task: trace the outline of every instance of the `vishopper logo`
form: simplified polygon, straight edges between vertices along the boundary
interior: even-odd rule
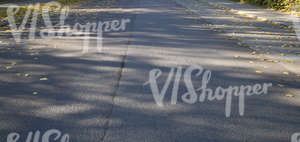
[[[83,37],[83,53],[87,53],[89,49],[90,35],[96,32],[97,48],[98,52],[101,52],[103,48],[103,32],[112,32],[110,31],[116,32],[125,31],[128,23],[130,23],[131,19],[125,19],[106,21],[99,21],[98,23],[94,22],[88,22],[85,24],[75,23],[73,26],[65,24],[65,21],[69,14],[70,9],[68,6],[64,6],[64,7],[57,2],[49,2],[42,6],[42,17],[46,27],[46,29],[40,31],[40,37],[44,39],[59,38],[64,35],[69,36],[78,36]],[[16,20],[15,16],[21,8],[16,5],[9,6],[7,10],[8,20],[12,34],[16,42],[21,42],[21,36],[25,28],[25,26],[28,22],[30,15],[31,17],[31,21],[30,25],[31,25],[29,33],[29,39],[36,39],[37,23],[39,13],[38,9],[40,8],[41,4],[36,4],[35,6],[29,5],[21,24],[19,26],[16,24]],[[60,12],[59,17],[59,23],[53,26],[50,16],[50,10]]]
[[[300,42],[300,5],[298,4],[299,5],[295,5],[292,9],[291,16],[293,23],[293,29],[294,29],[297,36],[297,38]]]
[[[48,130],[44,133],[42,135],[41,131],[38,130],[34,132],[30,131],[27,135],[26,140],[26,142],[51,142],[49,141],[69,142],[70,138],[69,134],[64,134],[59,130],[55,129],[51,129],[49,130]],[[8,134],[7,138],[7,142],[19,142],[19,140],[21,136],[19,133],[13,132],[9,134]]]
[[[245,100],[246,96],[258,95],[267,94],[270,86],[272,88],[272,83],[255,84],[252,86],[248,85],[234,86],[229,86],[228,88],[224,88],[219,86],[214,90],[207,87],[211,79],[212,74],[210,70],[206,70],[202,67],[198,65],[194,66],[189,66],[184,72],[182,67],[175,68],[171,68],[169,74],[165,83],[163,87],[159,87],[157,82],[158,78],[162,75],[162,71],[159,69],[154,69],[150,71],[149,76],[149,80],[143,85],[150,85],[151,90],[155,101],[158,106],[163,107],[164,105],[164,99],[168,89],[174,77],[174,82],[171,95],[171,104],[175,105],[180,97],[178,97],[178,92],[181,78],[183,73],[183,79],[187,92],[182,94],[181,98],[184,103],[190,104],[194,104],[197,102],[204,102],[205,100],[212,101],[216,100],[220,101],[225,99],[225,116],[229,118],[231,113],[232,99],[234,96],[238,97],[239,108],[239,112],[240,116],[244,116],[245,104]],[[192,81],[192,76],[194,72],[196,77],[200,77],[201,83],[199,87],[196,89]],[[161,88],[161,91],[158,89]]]

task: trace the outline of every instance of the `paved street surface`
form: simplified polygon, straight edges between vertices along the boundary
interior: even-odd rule
[[[104,47],[101,53],[97,52],[96,43],[96,33],[89,33],[90,45],[88,53],[82,53],[84,36],[64,36],[60,38],[48,39],[37,38],[33,40],[28,39],[24,36],[22,43],[15,44],[9,32],[5,32],[6,28],[1,28],[0,39],[0,98],[0,142],[6,141],[8,134],[12,132],[20,133],[20,141],[25,141],[29,132],[40,130],[41,134],[53,128],[70,135],[70,142],[241,142],[281,142],[290,141],[293,134],[300,131],[300,76],[282,63],[274,62],[272,57],[265,54],[264,47],[260,50],[241,45],[241,41],[225,34],[232,31],[220,26],[215,29],[222,21],[214,21],[210,19],[222,19],[222,15],[213,15],[222,12],[204,3],[199,3],[203,11],[203,15],[185,7],[173,0],[118,0],[104,10],[101,1],[96,1],[72,10],[65,23],[69,24],[117,20],[127,18],[131,20],[125,31],[104,33],[103,43]],[[154,69],[161,69],[161,75],[157,80],[158,87],[160,92],[167,80],[171,68],[182,67],[182,74],[191,66],[200,66],[212,72],[207,88],[215,89],[219,86],[223,87],[272,83],[267,94],[249,96],[245,96],[245,109],[243,117],[239,113],[239,97],[233,96],[230,117],[225,117],[225,99],[192,103],[188,104],[180,98],[188,91],[187,83],[182,75],[179,82],[177,105],[170,103],[174,81],[172,80],[164,99],[164,106],[157,106],[149,83],[149,72]],[[192,74],[192,85],[197,89],[202,83],[202,75],[198,76],[196,70]],[[247,23],[250,19],[230,14],[234,19],[226,19],[228,23],[237,19],[242,23]],[[272,25],[257,22],[257,26],[273,29]],[[38,26],[41,30],[45,28],[42,22],[38,22]],[[253,36],[261,37],[260,33],[254,31]],[[249,34],[253,29],[247,28]],[[276,32],[286,32],[282,30]]]

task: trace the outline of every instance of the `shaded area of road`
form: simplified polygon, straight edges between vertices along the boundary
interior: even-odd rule
[[[224,36],[207,28],[207,22],[193,14],[185,13],[185,9],[177,6],[171,1],[155,0],[150,1],[143,1],[139,8],[148,9],[148,12],[142,13],[137,13],[136,24],[128,54],[118,93],[114,100],[115,104],[113,113],[110,124],[110,128],[106,137],[106,141],[111,142],[123,141],[124,142],[140,141],[155,142],[159,141],[168,142],[197,142],[202,141],[211,142],[228,141],[232,142],[249,141],[287,141],[292,134],[297,131],[299,115],[299,99],[288,100],[282,95],[289,91],[276,86],[281,80],[281,75],[276,73],[283,68],[279,66],[274,66],[274,63],[266,63],[260,62],[254,66],[248,62],[256,59],[250,54],[252,50],[238,46],[234,40],[226,40]],[[158,80],[159,89],[162,89],[167,79],[168,74],[171,68],[180,66],[186,68],[191,65],[199,65],[212,72],[212,79],[209,84],[209,88],[215,88],[219,86],[225,87],[237,85],[252,85],[256,83],[265,83],[270,82],[274,85],[268,95],[246,97],[245,112],[245,116],[239,116],[238,111],[238,98],[233,98],[232,114],[230,118],[225,118],[225,101],[215,101],[211,102],[207,101],[190,105],[183,103],[180,98],[187,90],[183,81],[181,81],[178,96],[178,105],[170,105],[170,98],[172,93],[173,81],[167,91],[165,101],[166,107],[158,107],[155,103],[150,87],[142,85],[149,80],[149,71],[155,68],[161,69],[163,72],[162,76]],[[291,80],[287,82],[289,89],[299,89],[296,82]],[[193,76],[194,86],[201,86],[201,77]],[[255,73],[256,70],[260,70],[264,66],[269,66],[269,71],[262,74]],[[241,58],[235,58],[234,55],[239,55]]]
[[[101,141],[104,135],[104,131],[107,126],[108,118],[112,108],[112,96],[114,96],[120,76],[120,71],[127,48],[128,44],[129,32],[132,31],[133,24],[128,24],[126,31],[118,32],[104,33],[103,52],[98,53],[96,44],[97,42],[96,33],[88,33],[90,40],[88,53],[83,54],[83,41],[87,35],[75,36],[64,36],[60,38],[48,39],[41,39],[38,35],[36,40],[28,40],[28,32],[23,33],[23,42],[15,45],[9,33],[2,32],[1,41],[11,44],[7,46],[1,46],[0,61],[1,59],[0,104],[0,121],[1,125],[0,132],[0,141],[6,141],[7,135],[11,132],[17,132],[21,134],[20,141],[26,141],[26,137],[29,132],[39,130],[43,133],[47,130],[52,129],[57,129],[65,133],[69,133],[72,141]],[[76,8],[82,10],[79,14],[75,9],[66,20],[66,24],[73,25],[78,22],[82,24],[89,22],[107,21],[124,19],[128,18],[134,20],[134,15],[130,13],[123,13],[119,10],[111,12],[106,10],[85,12],[86,8],[95,9],[99,9],[97,1],[86,6]],[[40,29],[46,29],[42,22],[38,24]],[[122,5],[125,7],[131,4],[127,1]],[[53,16],[51,21],[58,21],[57,17]],[[14,64],[11,69],[5,68]],[[47,80],[39,80],[42,78],[47,78]],[[31,25],[27,24],[28,29]]]
[[[197,142],[201,141],[212,142],[227,141],[234,142],[247,141],[251,142],[270,141],[278,142],[288,141],[290,136],[299,129],[299,98],[289,99],[283,95],[292,89],[299,90],[298,84],[287,76],[285,80],[287,85],[285,89],[276,86],[281,80],[277,71],[282,70],[281,66],[266,62],[258,63],[257,67],[248,63],[255,58],[250,54],[251,49],[238,47],[235,40],[225,40],[224,36],[207,28],[208,23],[196,15],[187,13],[185,9],[177,5],[172,0],[155,0],[133,1],[123,0],[118,4],[124,9],[119,9],[97,12],[97,3],[81,8],[82,11],[91,10],[83,15],[75,14],[70,16],[68,23],[102,21],[125,17],[130,18],[132,22],[126,32],[105,34],[103,53],[97,53],[93,48],[96,42],[92,40],[89,54],[82,54],[82,38],[68,37],[49,40],[40,39],[29,41],[19,45],[1,49],[0,104],[0,141],[5,141],[7,134],[11,132],[20,132],[23,142],[29,131],[39,130],[43,131],[54,128],[70,134],[71,141],[96,142],[100,141],[111,142],[138,142],[142,141],[153,142]],[[209,88],[246,85],[252,85],[256,83],[274,83],[268,95],[246,97],[245,116],[238,116],[238,99],[234,96],[231,117],[225,118],[224,101],[203,102],[190,105],[184,103],[179,99],[177,105],[169,105],[172,86],[167,90],[165,107],[158,107],[155,103],[149,86],[142,85],[149,80],[149,71],[155,68],[160,68],[164,72],[158,83],[161,90],[171,68],[181,66],[185,68],[191,65],[199,65],[212,72],[212,79],[209,84]],[[179,91],[179,97],[187,91],[185,84],[181,80]],[[255,71],[264,66],[269,66],[269,71],[259,75]],[[17,63],[14,68],[8,71],[2,67],[10,65],[13,61]],[[193,78],[194,86],[200,86],[201,78]],[[47,77],[49,81],[40,81],[40,77]],[[32,91],[39,91],[38,95],[33,95]],[[29,77],[24,77],[25,73],[31,74]],[[96,35],[90,34],[91,40]],[[22,72],[22,77],[15,75]],[[233,55],[240,55],[238,59]]]

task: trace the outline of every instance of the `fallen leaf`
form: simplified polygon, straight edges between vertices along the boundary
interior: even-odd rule
[[[8,70],[12,68],[12,66],[6,66],[5,69]]]
[[[12,62],[11,65],[14,66],[18,63],[15,62]]]
[[[260,74],[264,72],[257,70],[256,73]]]
[[[33,95],[37,95],[39,93],[35,91],[34,90]]]
[[[263,66],[263,68],[270,68],[267,66]]]
[[[283,74],[288,75],[289,75],[289,72],[283,72]]]
[[[49,79],[48,78],[40,78],[41,81],[45,81]]]
[[[256,53],[256,51],[254,51],[250,53],[252,54],[250,55],[255,55]]]
[[[24,74],[25,77],[29,77],[29,74]]]
[[[282,53],[281,52],[280,56],[284,56],[286,54]]]
[[[236,55],[233,57],[238,58],[241,56]]]
[[[240,42],[236,43],[240,46],[244,45]]]
[[[17,76],[21,76],[21,73],[16,73]]]
[[[289,97],[294,97],[296,95],[291,94],[287,94],[284,96]]]
[[[286,85],[280,84],[276,84],[280,87],[284,87]]]
[[[291,59],[285,59],[285,62],[289,63],[293,63],[293,60]]]
[[[4,32],[13,32],[11,30],[7,30]]]
[[[251,64],[255,63],[253,61],[249,61],[250,65]]]

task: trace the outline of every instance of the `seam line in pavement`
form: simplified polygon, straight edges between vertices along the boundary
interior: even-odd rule
[[[126,61],[128,54],[129,47],[132,43],[131,38],[132,40],[133,35],[132,32],[129,32],[129,35],[126,48],[125,53],[122,57],[120,68],[120,70],[118,74],[119,77],[118,77],[116,86],[114,91],[112,95],[112,104],[111,108],[106,117],[107,121],[104,125],[104,133],[102,139],[101,137],[101,142],[105,142],[105,139],[107,135],[107,133],[110,127],[110,121],[109,119],[112,115],[115,105],[115,98],[117,95],[119,90],[122,77],[122,76],[126,62]],[[133,30],[135,23],[136,15],[135,13],[131,21],[133,21],[132,24],[131,30]]]

